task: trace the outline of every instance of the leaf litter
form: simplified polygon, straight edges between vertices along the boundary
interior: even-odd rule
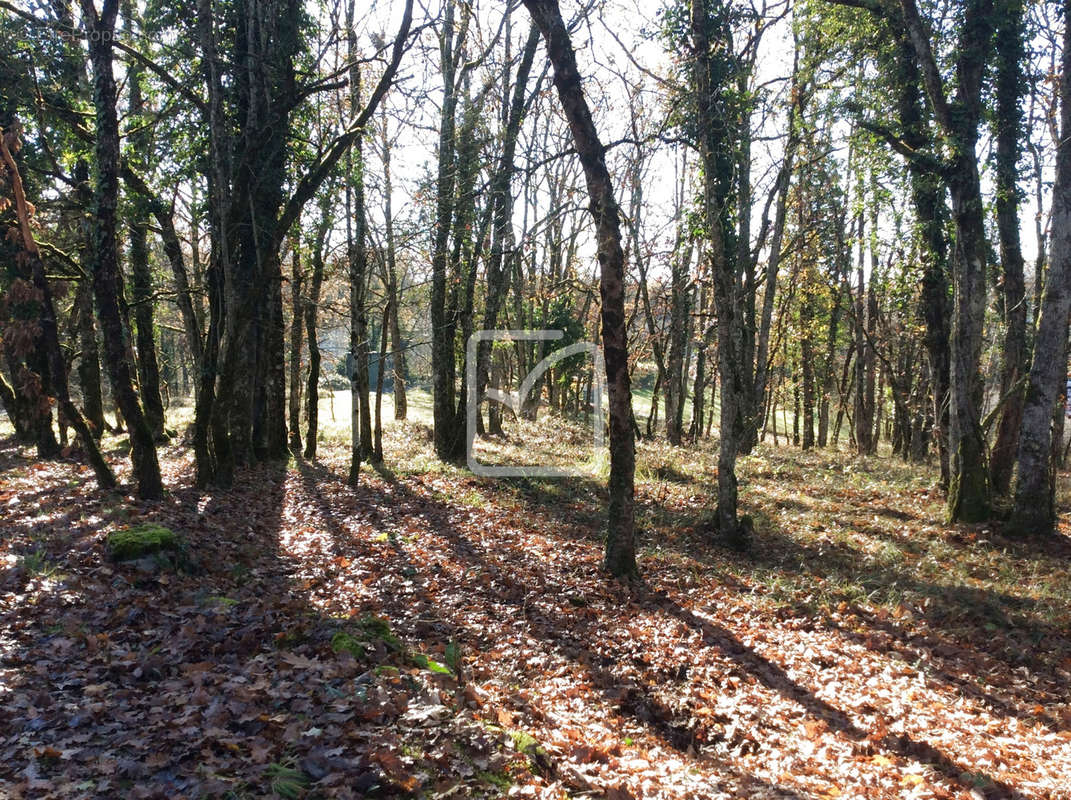
[[[8,442],[1,451],[4,567],[0,595],[0,786],[8,797],[485,797],[727,798],[1071,798],[1071,658],[1067,539],[1024,547],[980,526],[942,526],[940,499],[925,480],[885,461],[764,450],[742,463],[742,495],[756,521],[756,547],[749,557],[724,552],[706,537],[713,455],[643,444],[637,493],[644,581],[627,586],[600,573],[602,487],[596,482],[485,481],[451,468],[399,474],[364,469],[357,490],[344,485],[344,450],[329,448],[323,461],[251,468],[225,493],[193,489],[190,456],[176,447],[161,453],[171,494],[162,504],[97,493],[86,470],[75,463],[28,464]],[[143,523],[164,525],[188,541],[192,564],[178,571],[109,561],[103,544],[108,532]]]

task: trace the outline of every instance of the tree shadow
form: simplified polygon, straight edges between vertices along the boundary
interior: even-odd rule
[[[980,702],[1002,716],[1043,723],[1058,732],[1065,724],[1049,711],[1037,712],[1038,702],[1061,703],[1064,665],[1071,654],[1069,632],[1035,618],[1033,600],[992,589],[919,579],[910,568],[885,564],[831,538],[814,545],[785,533],[779,524],[761,509],[748,508],[756,523],[755,545],[750,553],[738,556],[728,554],[705,537],[692,533],[660,538],[656,532],[643,532],[647,543],[698,563],[715,574],[715,580],[749,592],[752,583],[793,573],[806,580],[812,575],[828,584],[853,585],[878,602],[906,595],[922,599],[915,611],[925,631],[912,630],[853,605],[853,612],[869,629],[887,634],[913,661],[921,658],[933,667],[932,676]],[[1021,558],[1071,558],[1071,546],[1059,536],[1040,543],[1007,540],[994,533],[988,546],[959,535],[958,527],[941,540],[963,555],[985,545]],[[567,488],[549,487],[529,481],[522,495],[531,511],[553,512],[574,525],[584,525],[586,518],[570,514],[571,505],[561,498],[579,495],[595,500],[601,487],[572,480]],[[666,518],[669,529],[689,530],[704,522],[706,511],[657,508],[650,493],[638,494],[637,516],[656,512]],[[847,527],[872,539],[888,542],[916,556],[926,552],[925,543],[852,521]],[[823,625],[859,642],[868,643],[868,635],[846,629],[818,604],[805,607],[795,605],[796,613],[817,617]],[[998,676],[1026,667],[1034,683],[1009,681],[986,686],[984,676]],[[799,500],[778,498],[776,505],[810,512],[813,507]],[[734,571],[754,579],[741,581]]]
[[[1031,600],[986,588],[918,579],[909,569],[863,560],[861,552],[833,540],[810,546],[787,534],[763,512],[749,509],[757,521],[756,545],[752,552],[740,557],[721,552],[694,536],[681,536],[658,544],[679,556],[696,561],[713,574],[712,579],[738,590],[750,591],[756,582],[794,572],[806,580],[810,574],[830,584],[855,583],[878,602],[902,592],[923,600],[916,612],[920,625],[910,629],[875,612],[851,607],[863,630],[855,630],[836,621],[827,606],[794,604],[790,613],[810,618],[845,638],[883,652],[893,649],[909,662],[924,662],[929,678],[974,701],[997,716],[1044,724],[1055,733],[1066,726],[1050,709],[1038,710],[1039,703],[1056,704],[1064,702],[1063,662],[1071,653],[1067,632],[1035,618]],[[727,648],[738,655],[749,672],[762,676],[764,684],[800,701],[812,713],[825,719],[835,711],[816,698],[803,696],[801,687],[788,685],[784,673],[771,672],[770,663],[730,642]],[[879,744],[893,752],[931,766],[956,781],[964,769],[929,746],[906,738],[884,737]],[[563,509],[550,492],[541,497],[536,489],[529,492],[529,511]],[[846,727],[847,718],[840,711],[830,724],[857,739],[862,731]],[[1023,556],[1036,552],[1034,546],[1001,542]],[[692,511],[669,516],[688,525],[700,516]],[[883,532],[851,526],[870,537],[899,539]],[[990,777],[993,787],[1010,797],[1022,796]],[[1010,671],[1024,668],[1029,671],[1024,681],[1011,681]],[[973,546],[966,539],[954,542],[955,548],[968,549]],[[1051,554],[1063,551],[1063,544],[1050,542]],[[677,619],[691,613],[678,607],[672,613]],[[798,501],[788,500],[804,510],[812,508]],[[950,632],[972,634],[967,640]],[[701,621],[687,617],[693,628]],[[994,622],[1001,635],[993,636]],[[725,638],[725,631],[711,641]],[[733,573],[750,576],[742,580]]]
[[[81,505],[83,514],[70,509],[36,531],[40,544],[65,574],[32,580],[21,604],[0,600],[0,626],[7,632],[0,653],[3,699],[0,709],[0,783],[32,797],[232,797],[271,794],[282,774],[318,790],[391,794],[405,792],[410,779],[396,762],[375,754],[401,749],[393,723],[406,708],[390,698],[415,695],[399,673],[361,677],[372,662],[334,655],[331,638],[348,624],[314,601],[314,583],[284,537],[302,535],[300,512],[293,507],[292,475],[284,462],[270,462],[241,470],[231,490],[198,490],[187,473],[162,502],[119,502],[86,484],[68,492],[62,500]],[[180,571],[140,562],[113,563],[104,558],[103,532],[144,521],[164,525],[183,536],[190,562]],[[3,593],[24,576],[3,575]]]
[[[1071,654],[1071,644],[1067,632],[1035,618],[1033,601],[992,589],[956,583],[939,583],[917,577],[911,569],[861,557],[860,551],[832,539],[812,546],[784,533],[776,523],[760,512],[755,514],[758,546],[752,556],[751,569],[774,576],[806,564],[807,571],[830,584],[855,584],[865,596],[879,602],[906,596],[922,600],[912,603],[912,616],[922,623],[922,631],[913,630],[849,601],[851,612],[871,630],[885,633],[910,660],[922,659],[934,668],[933,676],[986,705],[1003,716],[1043,722],[1056,732],[1063,724],[1048,712],[1038,713],[1034,708],[1044,697],[1039,683],[1053,687],[1047,692],[1050,702],[1061,702],[1062,664]],[[800,614],[817,616],[823,624],[859,642],[868,643],[868,634],[854,631],[834,620],[828,610],[812,605],[796,608]],[[1008,675],[1012,669],[1028,669],[1032,685],[1011,681],[986,687],[982,676]],[[879,530],[854,526],[856,530],[881,539],[891,538]],[[997,691],[1016,699],[1020,706],[999,697]],[[957,675],[975,676],[970,681]],[[890,537],[902,546],[900,537]]]
[[[44,796],[65,779],[67,765],[86,755],[95,793],[114,796],[145,786],[146,796],[224,793],[244,781],[265,780],[267,767],[284,761],[314,778],[390,782],[372,756],[395,731],[401,708],[358,701],[361,686],[390,689],[365,663],[332,655],[333,636],[346,629],[348,613],[381,614],[393,620],[407,647],[429,652],[455,639],[471,650],[496,647],[494,622],[506,621],[565,665],[623,719],[686,758],[693,755],[745,795],[776,792],[785,799],[806,797],[750,774],[732,761],[734,751],[759,744],[731,739],[725,719],[699,727],[691,705],[669,705],[659,689],[677,678],[641,655],[620,627],[634,606],[699,631],[704,648],[854,742],[868,739],[847,715],[792,679],[783,668],[742,643],[737,636],[656,592],[621,587],[600,575],[593,557],[601,541],[601,504],[605,489],[592,480],[557,486],[522,480],[500,486],[472,478],[445,478],[454,499],[436,497],[437,478],[398,479],[386,466],[364,475],[355,490],[322,462],[297,462],[296,471],[274,462],[241,472],[232,490],[202,492],[183,481],[162,503],[121,506],[71,519],[42,533],[57,556],[77,541],[93,546],[76,552],[79,581],[41,589],[39,610],[28,623],[15,606],[0,609],[0,623],[11,637],[1,666],[9,698],[0,714],[0,775]],[[101,560],[100,529],[144,520],[155,520],[187,535],[200,568],[196,574],[147,573]],[[886,736],[873,744],[936,770],[961,786],[960,766],[934,748],[905,737]],[[546,533],[546,551],[523,549],[526,527]],[[461,498],[468,491],[493,493],[492,508]],[[598,596],[616,616],[595,610],[585,597]],[[573,563],[547,558],[575,549]],[[90,488],[71,490],[71,498],[95,496]],[[995,784],[1009,799],[1022,797],[1012,788]],[[539,707],[528,702],[522,710],[538,719]],[[396,685],[412,693],[403,672]],[[760,552],[754,564],[770,567]]]
[[[641,682],[625,680],[613,668],[625,654],[595,649],[591,643],[613,641],[599,620],[584,616],[551,617],[534,611],[531,594],[556,584],[545,565],[531,557],[523,558],[524,588],[504,574],[483,545],[475,543],[451,521],[456,510],[422,496],[403,485],[394,484],[394,497],[426,508],[430,503],[436,524],[432,533],[446,543],[455,558],[468,562],[474,572],[489,573],[503,580],[469,588],[490,606],[508,604],[526,621],[526,630],[562,658],[573,662],[618,712],[645,726],[666,744],[683,753],[702,745],[686,715],[667,706]],[[904,735],[885,734],[875,739],[852,722],[846,713],[815,696],[812,691],[792,680],[783,668],[755,652],[727,630],[701,618],[660,594],[640,593],[639,600],[656,603],[663,613],[701,632],[704,643],[754,677],[760,684],[799,704],[810,716],[823,720],[832,729],[854,741],[865,742],[935,770],[959,786],[971,789],[962,776],[969,771],[934,747]],[[1005,798],[1024,798],[1017,790],[991,777],[988,784]],[[537,482],[522,481],[512,488],[525,497],[537,497],[542,493]],[[557,525],[554,537],[593,539],[589,532],[574,533]],[[563,492],[569,497],[579,490],[575,485]]]
[[[633,682],[622,692],[621,677],[612,671],[613,658],[598,649],[597,643],[606,636],[595,620],[585,617],[577,629],[540,615],[527,601],[530,587],[545,587],[553,581],[544,565],[535,560],[525,559],[523,574],[507,574],[480,543],[475,543],[452,521],[459,509],[429,496],[399,480],[387,465],[372,465],[384,484],[381,488],[365,481],[354,494],[378,504],[389,499],[393,521],[423,518],[429,522],[430,533],[444,542],[470,579],[465,585],[464,607],[511,608],[530,634],[534,634],[549,650],[576,667],[618,713],[638,724],[666,745],[685,755],[706,743],[698,740],[686,717],[682,717],[639,683]],[[453,619],[439,597],[435,596],[397,536],[388,534],[387,538],[399,560],[412,571],[407,577],[417,587],[415,592],[392,596],[388,602],[409,602],[412,594],[440,610],[436,615],[436,631],[457,637],[467,648],[493,648],[497,643],[470,614]],[[745,791],[777,792],[776,796],[788,800],[805,800],[803,796],[742,771],[728,760],[704,755],[709,764]],[[304,480],[318,486],[342,484],[343,478],[320,465],[298,464]],[[353,534],[334,524],[331,529],[340,553],[356,553],[366,546]],[[523,497],[538,492],[533,481],[519,479],[512,482],[511,489]],[[587,577],[593,581],[603,582],[594,567]],[[538,718],[543,714],[529,705],[524,710]],[[553,762],[543,765],[561,780]],[[577,531],[578,540],[591,539],[586,531]],[[328,505],[324,509],[328,514],[337,513],[339,509]],[[568,532],[559,529],[556,533],[566,539],[571,538]]]

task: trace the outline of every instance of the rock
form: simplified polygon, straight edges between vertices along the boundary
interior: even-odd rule
[[[135,561],[137,568],[142,571],[154,572],[165,564],[175,560],[185,551],[185,545],[181,538],[168,528],[151,523],[144,524],[110,533],[105,541],[110,559],[114,561]]]

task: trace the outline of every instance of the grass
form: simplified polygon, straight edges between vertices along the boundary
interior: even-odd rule
[[[987,540],[991,532],[968,533],[972,542],[958,541],[958,529],[943,527],[934,470],[896,460],[886,452],[862,459],[829,450],[804,453],[792,447],[774,447],[768,440],[738,464],[742,509],[757,519],[759,555],[739,577],[765,585],[772,600],[831,609],[843,602],[863,602],[889,611],[937,597],[946,614],[955,618],[986,614],[1000,625],[1028,616],[1040,625],[1071,623],[1071,565]],[[506,440],[477,439],[476,452],[482,462],[507,464],[546,463],[577,467],[584,481],[472,481],[469,471],[438,462],[427,439],[419,435],[432,425],[431,395],[419,386],[408,389],[408,420],[393,420],[393,397],[384,393],[382,412],[389,468],[398,475],[443,476],[429,488],[442,501],[476,510],[492,508],[505,495],[528,503],[534,498],[558,508],[574,505],[593,515],[591,491],[603,484],[610,470],[606,451],[591,452],[591,434],[584,420],[569,420],[545,411],[534,424],[506,418]],[[673,448],[658,440],[640,440],[637,447],[637,515],[644,533],[643,552],[657,561],[688,550],[710,512],[716,484],[716,443],[709,440],[697,447]],[[349,391],[342,390],[320,399],[321,440],[328,446],[349,442]],[[1017,610],[1002,618],[978,604],[977,596],[986,593],[1018,599]],[[649,411],[650,390],[633,392],[637,414]],[[701,556],[695,567],[701,574],[707,565]],[[784,415],[779,428],[791,426],[790,416]]]

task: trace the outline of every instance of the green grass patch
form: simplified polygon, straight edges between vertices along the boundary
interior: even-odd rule
[[[266,770],[271,791],[286,800],[298,800],[304,796],[311,782],[304,772],[294,766],[293,762],[289,762],[269,764]]]

